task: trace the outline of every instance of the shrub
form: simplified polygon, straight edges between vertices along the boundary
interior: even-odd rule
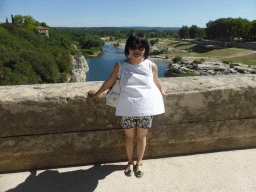
[[[175,63],[182,61],[182,57],[181,56],[177,56],[171,60]]]
[[[38,50],[21,50],[20,54],[20,58],[21,58],[28,62],[32,65],[33,70],[38,74],[43,81],[43,82],[50,83],[56,83],[57,81],[58,68],[53,58],[54,57],[48,56],[50,55],[46,53],[42,50],[40,49]]]
[[[158,38],[150,41],[151,46],[152,46],[159,42],[159,39]]]
[[[194,49],[187,49],[188,53],[191,53],[193,50]]]
[[[58,83],[64,83],[68,81],[68,73],[60,73],[59,76]]]
[[[256,74],[256,71],[251,71],[251,74]]]
[[[118,42],[116,43],[114,43],[113,46],[115,47],[119,47],[120,45],[120,43]]]
[[[203,63],[202,62],[201,60],[195,60],[192,62],[199,64]]]
[[[230,68],[234,68],[234,66],[240,66],[237,64],[230,64]]]
[[[223,59],[222,62],[226,64],[230,64],[235,62],[232,60]]]
[[[240,73],[244,73],[246,72],[242,69],[240,69],[236,68],[236,70]]]
[[[187,72],[184,74],[175,74],[175,77],[179,77],[192,76],[199,76],[201,75],[191,72]]]
[[[203,58],[201,58],[200,61],[205,62],[205,59]]]

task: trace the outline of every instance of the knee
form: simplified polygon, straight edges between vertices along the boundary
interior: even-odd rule
[[[126,140],[134,140],[134,136],[130,135],[127,135],[125,136]]]
[[[137,135],[137,138],[135,139],[140,140],[145,140],[146,139],[146,135]]]

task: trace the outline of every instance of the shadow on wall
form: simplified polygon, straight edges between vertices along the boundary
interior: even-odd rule
[[[60,173],[55,170],[47,170],[43,172],[36,176],[36,170],[32,171],[30,176],[25,180],[25,182],[19,185],[15,188],[5,192],[19,192],[24,191],[33,192],[31,191],[40,192],[45,192],[45,191],[49,192],[78,191],[82,191],[91,192],[95,190],[98,184],[98,181],[103,179],[110,174],[115,171],[124,170],[126,166],[118,165],[105,165],[101,166],[100,164],[95,164],[93,167],[87,170],[81,170],[70,172]]]

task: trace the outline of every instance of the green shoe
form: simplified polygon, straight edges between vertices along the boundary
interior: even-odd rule
[[[144,172],[143,172],[139,170],[138,172],[137,170],[135,175],[137,178],[141,178],[143,176]],[[137,164],[136,166],[138,170],[138,166],[142,166],[142,164]]]
[[[133,175],[133,171],[130,169],[126,172],[127,171],[124,172],[127,177],[129,177]],[[135,165],[132,163],[128,163],[128,165]]]

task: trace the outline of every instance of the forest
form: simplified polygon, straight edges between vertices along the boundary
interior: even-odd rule
[[[193,25],[189,28],[188,26],[182,26],[178,33],[180,38],[186,39],[189,38],[193,39],[195,38],[199,38],[211,40],[224,41],[232,41],[236,40],[246,42],[251,42],[256,40],[256,20],[250,22],[249,20],[245,19],[243,19],[239,17],[240,18],[221,18],[214,21],[210,21],[206,24],[206,28],[200,28],[195,25]]]

